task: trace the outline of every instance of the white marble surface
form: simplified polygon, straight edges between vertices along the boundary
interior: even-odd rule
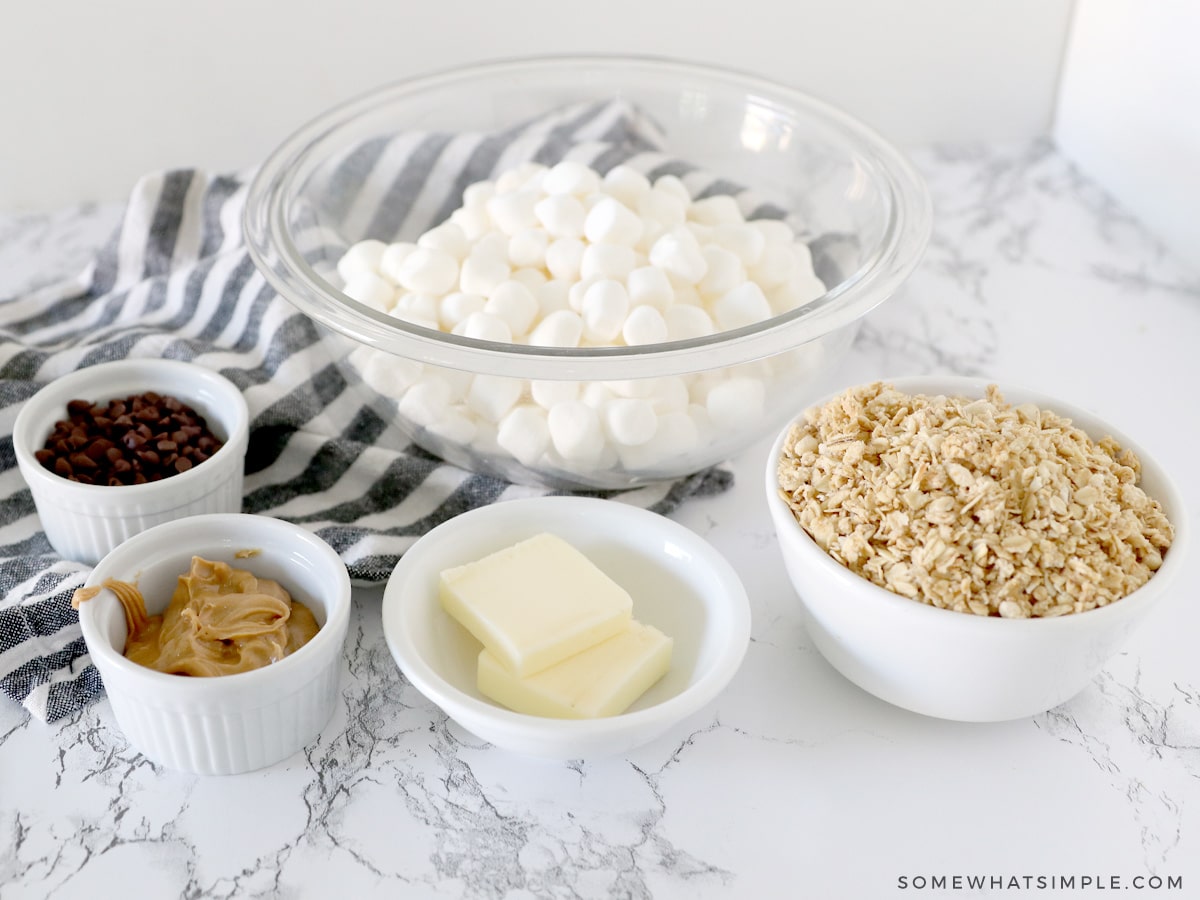
[[[566,765],[527,760],[482,745],[445,718],[401,679],[382,640],[377,592],[361,593],[347,646],[341,709],[312,747],[270,770],[232,778],[198,778],[158,769],[124,744],[105,701],[57,727],[30,721],[16,704],[0,703],[0,893],[2,897],[328,896],[473,897],[880,897],[930,894],[995,895],[1001,891],[900,889],[900,879],[936,875],[1103,877],[1182,878],[1183,889],[1147,892],[1171,897],[1200,896],[1200,668],[1195,651],[1200,573],[1191,563],[1181,584],[1086,692],[1047,714],[1000,725],[966,725],[927,719],[889,707],[847,683],[818,656],[802,627],[765,512],[759,478],[769,440],[734,460],[739,485],[723,497],[692,502],[676,516],[726,554],[747,584],[754,616],[752,644],[740,674],[714,703],[654,743],[621,758]],[[1200,441],[1193,396],[1200,383],[1200,272],[1175,257],[1046,144],[999,147],[944,147],[915,155],[935,195],[937,225],[928,255],[904,291],[873,313],[838,378],[846,384],[888,375],[940,371],[981,374],[1067,396],[1139,437],[1177,478],[1193,522],[1200,521],[1200,478],[1191,457]],[[59,277],[81,265],[117,214],[110,206],[45,217],[0,217],[0,294]],[[1026,893],[1095,897],[1107,892],[1090,888]]]

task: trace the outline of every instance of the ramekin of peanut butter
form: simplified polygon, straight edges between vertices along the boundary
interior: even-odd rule
[[[103,680],[118,725],[134,748],[166,767],[202,774],[232,774],[268,766],[296,753],[320,733],[336,707],[350,607],[350,583],[343,561],[319,537],[299,526],[270,517],[240,514],[219,514],[192,517],[157,526],[128,539],[100,561],[81,590],[80,623],[91,658]]]
[[[251,571],[193,555],[189,570],[179,576],[168,606],[160,615],[149,614],[145,598],[136,584],[107,578],[101,585],[77,589],[71,603],[76,609],[107,589],[121,604],[127,629],[123,655],[134,662],[160,672],[185,676],[210,677],[238,674],[276,663],[300,649],[316,635],[320,627],[308,606],[292,597],[278,581],[256,577]]]

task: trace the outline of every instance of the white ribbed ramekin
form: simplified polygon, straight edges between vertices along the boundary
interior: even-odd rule
[[[188,516],[211,513],[235,513],[241,510],[244,460],[248,443],[249,419],[247,406],[239,388],[218,373],[197,364],[162,359],[130,359],[78,369],[47,384],[23,406],[14,423],[13,442],[19,469],[30,488],[44,530],[52,546],[64,558],[92,564],[126,539],[153,526]],[[204,416],[211,431],[225,443],[212,457],[192,469],[159,481],[140,485],[110,486],[78,484],[43,468],[34,457],[58,421],[67,418],[67,402],[76,399],[100,402],[149,391],[174,396]]]
[[[349,577],[340,557],[320,538],[299,526],[265,516],[230,514],[193,517],[148,529],[123,543],[96,566],[85,584],[99,586],[108,577],[138,584],[151,614],[161,613],[169,601],[179,575],[187,573],[192,555],[225,562],[279,582],[295,598],[309,606],[321,627],[314,638],[294,654],[261,669],[234,675],[204,678],[164,674],[131,662],[122,655],[127,629],[120,604],[109,590],[80,605],[80,624],[92,661],[100,672],[118,725],[131,745],[151,759],[167,767],[199,774],[236,774],[268,766],[296,753],[320,733],[335,709],[343,648],[348,627],[351,598]],[[238,551],[252,551],[252,555],[237,558]]]

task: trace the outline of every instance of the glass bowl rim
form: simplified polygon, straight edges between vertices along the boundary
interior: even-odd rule
[[[537,56],[479,63],[447,69],[387,84],[330,108],[299,128],[265,159],[250,184],[243,212],[244,237],[253,262],[274,289],[314,321],[363,345],[426,363],[484,374],[552,380],[612,380],[684,374],[764,359],[817,339],[859,319],[893,293],[915,268],[928,242],[932,227],[932,204],[924,181],[904,155],[873,129],[837,107],[791,87],[738,70],[647,55],[589,54]],[[887,217],[880,240],[865,263],[819,298],[789,312],[755,324],[694,339],[630,347],[548,348],[471,339],[413,325],[347,299],[313,270],[291,238],[286,221],[300,172],[324,159],[313,154],[355,119],[427,90],[497,78],[519,72],[618,69],[626,73],[633,66],[655,73],[714,80],[743,91],[762,93],[761,101],[778,106],[782,100],[793,111],[840,135],[845,145],[871,164],[875,182],[883,188]]]

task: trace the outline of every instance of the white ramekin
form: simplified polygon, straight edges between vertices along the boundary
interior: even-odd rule
[[[1045,394],[1000,384],[1004,399],[1015,405],[1029,402],[1067,417],[1096,441],[1108,435],[1136,453],[1142,464],[1142,488],[1161,504],[1176,533],[1161,567],[1142,588],[1107,606],[1049,619],[1009,619],[979,616],[937,608],[883,589],[838,563],[810,538],[779,494],[777,466],[790,426],[781,432],[765,463],[766,498],[787,572],[798,595],[810,636],[826,660],[853,683],[887,702],[929,716],[968,722],[1004,721],[1033,715],[1057,706],[1086,688],[1162,597],[1169,593],[1186,561],[1189,532],[1182,495],[1151,455],[1140,445],[1084,409]],[[982,397],[989,380],[956,376],[892,378],[889,383],[910,394]]]
[[[738,671],[749,644],[751,619],[748,597],[736,571],[716,549],[686,527],[647,510],[597,498],[556,496],[513,500],[481,507],[454,517],[426,534],[404,554],[387,583],[383,600],[383,629],[390,651],[409,682],[465,729],[499,747],[516,753],[557,760],[594,758],[621,754],[654,740],[713,702]],[[446,614],[438,600],[438,573],[447,568],[467,563],[542,532],[550,532],[571,543],[632,596],[634,618],[658,628],[675,641],[668,673],[622,714],[594,719],[557,719],[515,712],[496,704],[481,693],[477,683],[478,641]]]
[[[47,384],[22,407],[14,423],[13,442],[20,472],[30,488],[44,530],[52,546],[64,558],[92,564],[129,537],[151,527],[186,516],[213,513],[235,513],[241,510],[244,459],[248,443],[249,413],[240,389],[223,376],[198,364],[162,359],[130,359],[78,369]],[[43,468],[34,457],[58,421],[67,418],[67,402],[76,399],[100,402],[147,391],[174,396],[204,416],[211,431],[225,443],[219,451],[197,467],[157,482],[117,487],[75,483]]]
[[[107,590],[80,605],[80,624],[92,661],[100,672],[115,717],[128,742],[147,757],[169,768],[200,774],[235,774],[269,766],[299,751],[319,734],[335,708],[343,648],[349,621],[351,590],[346,568],[335,552],[316,535],[298,526],[270,517],[242,514],[198,516],[157,526],[127,540],[97,564],[85,584],[96,587],[109,578],[138,584],[151,614],[160,613],[169,601],[179,575],[187,573],[193,554],[224,562],[276,581],[311,609],[321,626],[316,636],[296,653],[261,669],[234,675],[202,678],[164,674],[131,662],[122,655],[127,632],[121,605]],[[252,556],[236,558],[237,551],[254,551]]]

